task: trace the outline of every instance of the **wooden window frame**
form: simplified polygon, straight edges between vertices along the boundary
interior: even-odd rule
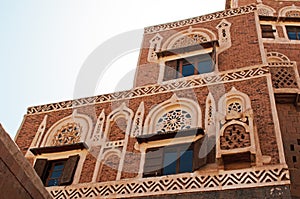
[[[64,170],[67,159],[58,159],[60,160],[56,160],[48,161],[47,164],[45,171],[46,172],[43,180],[44,184],[44,185],[48,187],[49,185],[49,181],[53,179],[57,179],[59,183],[58,185],[60,185],[61,178],[63,173],[63,169]],[[63,168],[61,172],[61,175],[57,178],[51,178],[52,173],[54,172],[54,168],[58,163],[62,163],[63,164]]]
[[[211,58],[212,66],[211,65],[212,70],[210,72],[213,72],[215,67],[213,59],[210,57],[212,57],[212,53],[205,53],[207,54],[202,54],[189,57],[178,59],[172,61],[176,61],[176,79],[179,78],[187,77],[189,76],[202,74],[209,73],[209,72],[207,72],[203,73],[199,72],[198,67],[200,63],[209,60],[203,57],[208,56]],[[194,74],[185,76],[183,76],[183,70],[184,66],[188,66],[186,65],[192,65],[194,70]],[[166,65],[168,65],[168,62],[166,62]]]
[[[79,155],[72,155],[74,156],[69,156],[68,158],[52,160],[44,159],[37,159],[35,163],[34,168],[36,172],[42,181],[45,186],[49,186],[48,182],[49,184],[50,177],[53,171],[54,165],[55,164],[59,162],[64,162],[64,167],[62,171],[62,173],[59,178],[59,182],[57,186],[68,185],[72,184],[76,169],[77,169],[77,165],[79,161],[80,157]],[[52,185],[55,186],[57,185]]]
[[[193,172],[199,169],[205,165],[210,163],[214,163],[216,161],[215,154],[215,147],[204,157],[198,157],[200,149],[202,146],[203,142],[207,137],[208,136],[203,136],[194,142],[189,144],[180,144],[150,148],[146,150],[145,162],[144,167],[143,177],[151,177],[167,175],[174,175],[179,173],[183,173],[185,172],[180,172],[180,152],[184,152],[188,150],[192,150],[193,154],[192,155],[192,172]],[[166,150],[172,149],[174,148],[175,149],[177,153],[176,168],[176,173],[170,174],[163,174],[163,173],[164,165],[163,167],[165,155]],[[208,138],[207,142],[208,144],[209,140]],[[150,168],[154,170],[152,170],[148,169]],[[186,150],[181,150],[184,149]]]

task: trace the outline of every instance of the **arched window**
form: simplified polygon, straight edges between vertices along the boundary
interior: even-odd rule
[[[174,131],[193,128],[202,127],[202,123],[201,110],[198,104],[194,101],[190,99],[184,98],[178,98],[175,93],[170,99],[162,103],[157,105],[154,109],[151,110],[145,120],[145,122],[143,134],[151,134],[161,132]]]

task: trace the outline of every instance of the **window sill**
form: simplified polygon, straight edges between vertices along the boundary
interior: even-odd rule
[[[39,155],[47,153],[52,153],[68,151],[80,149],[88,149],[88,147],[84,142],[80,142],[80,143],[66,145],[58,146],[52,146],[36,148],[31,148],[30,151],[35,155]]]
[[[184,137],[191,136],[204,135],[204,130],[201,128],[194,128],[192,129],[187,129],[179,131],[166,132],[162,133],[155,133],[146,135],[142,135],[137,137],[137,140],[139,144],[151,141],[155,141],[164,139],[168,139],[178,137]]]

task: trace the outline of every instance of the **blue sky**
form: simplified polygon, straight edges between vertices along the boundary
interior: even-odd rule
[[[0,105],[0,121],[9,134],[14,137],[26,113],[27,107],[31,106],[72,99],[74,95],[74,87],[80,70],[85,61],[94,50],[111,38],[119,34],[136,29],[141,29],[147,26],[174,21],[222,10],[225,6],[225,0],[214,0],[210,5],[207,1],[187,0],[183,1],[175,0],[154,1],[144,0],[40,0],[0,0],[0,64],[1,68],[0,79],[1,98]],[[127,79],[133,78],[132,72],[136,65],[138,56],[137,50],[122,54],[115,59],[111,61],[109,69],[99,80],[93,95],[115,91],[120,82],[117,78],[122,79],[127,72]],[[132,84],[122,84],[121,89],[130,89]],[[119,77],[111,76],[118,73]],[[141,40],[142,34],[137,40]]]

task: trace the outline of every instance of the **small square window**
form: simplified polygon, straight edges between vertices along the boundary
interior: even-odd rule
[[[300,139],[297,139],[297,142],[299,146],[300,144]]]
[[[290,150],[293,151],[295,150],[294,145],[292,143],[290,146]]]
[[[300,26],[286,26],[287,33],[290,40],[300,40]]]
[[[292,156],[293,163],[296,163],[297,161],[297,157],[296,156]]]

